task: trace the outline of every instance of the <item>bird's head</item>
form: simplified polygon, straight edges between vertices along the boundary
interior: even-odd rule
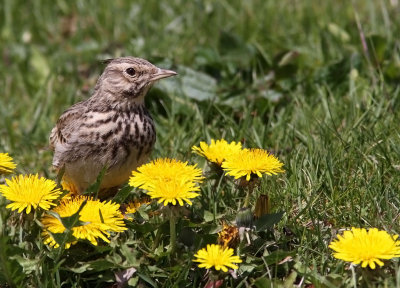
[[[144,59],[131,57],[123,57],[105,61],[107,65],[103,73],[99,79],[96,85],[95,91],[99,90],[103,93],[111,94],[115,97],[121,97],[128,100],[133,99],[137,99],[138,101],[142,101],[142,99],[154,82],[161,79],[176,75],[178,74],[171,70],[162,69],[157,67]]]

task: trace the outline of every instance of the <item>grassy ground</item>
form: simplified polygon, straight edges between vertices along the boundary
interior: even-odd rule
[[[245,147],[261,147],[274,152],[285,165],[286,174],[264,178],[258,192],[250,200],[253,206],[260,192],[270,194],[273,212],[285,211],[281,221],[268,232],[255,233],[251,244],[241,242],[242,263],[235,279],[229,275],[224,278],[226,287],[289,287],[300,284],[304,287],[343,287],[360,285],[393,286],[400,285],[400,269],[398,260],[388,261],[384,267],[374,272],[357,268],[352,272],[348,264],[332,257],[328,244],[340,229],[352,227],[374,227],[399,234],[400,140],[399,118],[400,102],[400,63],[399,20],[400,4],[396,1],[262,1],[65,1],[37,1],[5,0],[0,5],[1,52],[0,79],[0,152],[9,152],[18,164],[17,173],[39,173],[54,180],[56,176],[50,167],[52,154],[47,147],[49,133],[60,114],[72,104],[88,97],[95,82],[104,67],[99,60],[124,55],[132,55],[148,59],[159,66],[177,70],[179,77],[158,83],[145,100],[155,120],[158,138],[153,157],[175,157],[208,168],[203,159],[191,153],[191,147],[202,141],[224,138],[230,141],[241,141]],[[223,182],[213,193],[213,180],[202,186],[202,200],[196,200],[191,212],[197,217],[196,221],[183,219],[178,223],[180,258],[173,261],[162,250],[168,243],[168,236],[160,243],[160,250],[150,254],[149,248],[154,240],[144,224],[133,224],[132,229],[112,242],[95,248],[84,243],[72,248],[54,263],[54,253],[41,244],[39,235],[20,229],[15,214],[4,208],[6,201],[1,197],[0,260],[10,264],[0,266],[0,283],[9,282],[10,286],[51,287],[111,287],[114,280],[113,272],[132,267],[139,269],[129,284],[153,287],[204,287],[204,271],[192,263],[193,254],[207,243],[215,243],[222,219],[233,221],[245,198],[230,181]],[[182,240],[187,231],[190,236],[189,244]]]

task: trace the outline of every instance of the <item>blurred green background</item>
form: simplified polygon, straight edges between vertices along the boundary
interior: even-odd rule
[[[148,105],[157,121],[163,149],[173,150],[166,154],[176,152],[174,139],[165,140],[162,135],[179,137],[176,133],[180,122],[190,118],[192,129],[203,127],[203,131],[187,131],[198,135],[186,135],[185,151],[200,138],[228,136],[239,140],[243,137],[252,144],[269,147],[277,145],[280,139],[266,139],[276,114],[296,104],[296,95],[300,95],[311,105],[318,102],[316,94],[333,92],[338,102],[346,101],[346,94],[364,85],[380,86],[379,81],[384,80],[396,92],[396,81],[400,80],[398,49],[399,24],[396,18],[400,9],[396,1],[278,1],[62,1],[18,1],[4,0],[0,5],[1,49],[0,84],[2,88],[0,100],[1,133],[0,147],[18,159],[21,171],[46,170],[50,164],[49,153],[45,150],[49,132],[60,114],[73,103],[88,98],[97,78],[104,67],[99,61],[112,57],[131,55],[148,59],[158,65],[177,70],[181,76],[157,85],[148,98]],[[369,51],[363,49],[357,19],[358,19]],[[361,74],[351,91],[349,74],[356,76]],[[254,116],[260,119],[261,128],[252,124]],[[240,122],[249,122],[238,130],[233,126]],[[347,109],[339,109],[338,113],[347,113]],[[280,128],[286,131],[289,123]],[[205,128],[210,123],[211,131]]]
[[[322,275],[337,273],[335,279],[346,273],[344,266],[325,262],[330,253],[327,244],[340,227],[375,227],[399,233],[400,131],[399,127],[400,89],[400,4],[397,0],[333,1],[269,1],[263,0],[241,1],[188,1],[182,0],[160,1],[68,1],[64,0],[44,1],[2,0],[0,4],[1,61],[0,70],[0,152],[9,152],[14,158],[20,173],[40,173],[50,177],[56,176],[50,168],[52,154],[47,147],[47,139],[51,129],[62,112],[74,103],[87,98],[104,67],[100,60],[129,55],[144,58],[161,67],[176,70],[180,76],[159,82],[149,93],[146,103],[156,123],[158,138],[153,157],[176,157],[183,160],[202,161],[191,153],[191,147],[201,142],[224,137],[229,141],[242,141],[245,147],[261,147],[273,152],[285,163],[286,176],[278,181],[267,180],[263,189],[269,191],[274,211],[281,210],[286,212],[280,227],[288,228],[294,239],[289,246],[282,229],[277,229],[277,241],[295,253],[304,267],[318,267],[313,271],[297,269],[316,283],[327,281]],[[392,284],[400,279],[397,265],[381,283]],[[347,273],[342,283],[351,283]]]

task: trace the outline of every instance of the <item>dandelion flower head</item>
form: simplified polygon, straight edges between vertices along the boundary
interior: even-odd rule
[[[150,200],[149,197],[147,197],[143,199],[136,199],[133,201],[129,202],[126,206],[126,208],[124,214],[125,219],[132,221],[133,219],[132,215],[128,215],[131,214],[135,214],[140,208],[141,207],[150,204]]]
[[[189,200],[196,197],[200,194],[195,192],[201,189],[196,185],[203,180],[202,171],[194,165],[188,165],[187,162],[183,162],[173,159],[164,158],[153,161],[138,168],[138,171],[133,171],[129,183],[132,187],[139,187],[148,191],[147,194],[153,199],[159,198],[158,203],[163,202],[165,206],[170,203],[173,205],[184,205],[184,201],[190,205],[193,203]]]
[[[76,187],[71,181],[69,181],[64,177],[63,176],[61,183],[61,187],[62,185],[63,190],[69,191],[69,193],[63,197],[71,197],[79,195],[78,189]]]
[[[211,139],[211,144],[208,145],[206,142],[200,142],[199,147],[195,146],[191,147],[193,152],[204,157],[209,161],[214,163],[220,166],[224,160],[228,158],[232,155],[237,153],[242,150],[242,146],[240,142],[233,142],[229,143],[224,139],[217,140]]]
[[[156,182],[152,187],[151,185],[147,194],[153,199],[159,198],[157,203],[163,203],[166,207],[170,202],[173,206],[179,203],[180,207],[184,205],[184,201],[190,205],[192,205],[191,199],[200,195],[195,192],[200,190],[200,187],[196,185],[196,183],[188,181],[184,179],[173,179],[175,180],[168,181],[164,183],[160,182]]]
[[[157,182],[167,182],[177,178],[187,179],[187,181],[191,181],[199,183],[203,180],[202,174],[202,170],[196,167],[196,165],[188,165],[188,162],[184,162],[174,159],[164,158],[160,158],[139,167],[137,171],[133,171],[129,181],[129,184],[134,187],[139,187],[146,190]]]
[[[244,149],[237,153],[230,156],[227,160],[222,163],[222,168],[226,171],[227,175],[231,175],[236,179],[246,176],[246,181],[249,181],[251,179],[251,175],[256,175],[261,178],[263,173],[269,175],[285,172],[282,168],[283,163],[278,160],[274,155],[270,154],[265,150],[256,148],[257,149]]]
[[[212,245],[207,245],[207,247],[200,250],[194,256],[198,259],[192,260],[195,262],[199,262],[198,267],[209,269],[213,267],[218,271],[221,270],[224,272],[228,272],[228,268],[236,269],[239,267],[233,263],[240,263],[242,262],[239,256],[233,256],[234,250],[231,248],[225,248],[219,245],[211,244]]]
[[[0,174],[5,174],[12,173],[15,168],[16,168],[16,164],[13,161],[12,157],[9,156],[8,153],[0,153]]]
[[[397,240],[398,235],[391,235],[385,231],[378,230],[377,228],[372,228],[367,231],[365,228],[353,228],[349,231],[344,231],[343,235],[337,235],[337,239],[331,242],[329,246],[334,251],[333,256],[338,259],[355,264],[360,264],[364,268],[368,266],[372,269],[375,269],[376,265],[383,266],[384,264],[382,260],[392,259],[400,256],[400,241]]]
[[[30,213],[32,208],[37,209],[35,208],[39,207],[45,210],[49,210],[51,206],[55,206],[54,201],[59,197],[62,192],[57,187],[56,183],[52,180],[41,177],[40,179],[37,173],[36,175],[19,175],[11,179],[5,179],[7,185],[0,185],[0,193],[7,199],[12,202],[5,207],[14,210],[18,210],[19,214],[26,208],[26,213]]]
[[[126,207],[126,209],[125,213],[128,214],[133,214],[137,212],[137,211],[141,206],[150,204],[150,201],[148,197],[147,197],[143,199],[137,199],[128,203]]]
[[[68,199],[63,199],[57,207],[55,207],[52,211],[57,213],[61,217],[69,217],[78,212],[78,211],[85,199],[87,202],[79,213],[79,221],[84,224],[72,228],[72,235],[77,239],[85,239],[89,241],[94,245],[98,245],[98,237],[108,243],[111,241],[107,238],[110,236],[110,232],[121,232],[127,229],[123,220],[123,216],[119,209],[121,205],[108,201],[93,200],[91,197],[82,196],[79,196]],[[64,233],[66,229],[62,223],[52,215],[48,214],[43,217],[41,221],[45,228],[43,235],[45,239],[44,243],[57,248],[58,245],[51,235],[50,233]]]

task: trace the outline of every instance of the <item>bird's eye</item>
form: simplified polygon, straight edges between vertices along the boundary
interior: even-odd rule
[[[131,76],[134,76],[136,72],[135,69],[130,67],[131,68],[128,68],[126,69],[126,73]]]

